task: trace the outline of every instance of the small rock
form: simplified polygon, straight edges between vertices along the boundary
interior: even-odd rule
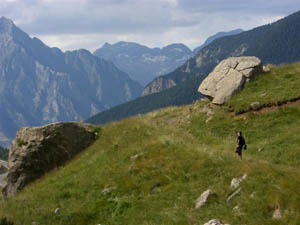
[[[207,190],[201,194],[201,195],[196,201],[195,209],[196,208],[200,208],[204,206],[207,202],[209,198],[213,195],[215,195],[213,191],[210,189]]]
[[[241,206],[237,205],[233,208],[233,211],[238,212],[240,212],[240,207]]]
[[[247,174],[244,174],[241,178],[237,179],[239,178],[233,178],[231,182],[231,186],[234,190],[235,189],[240,186],[240,183],[247,178]]]
[[[250,104],[251,106],[251,107],[255,108],[255,107],[260,105],[260,102],[254,102]]]
[[[235,189],[235,188],[239,187],[240,183],[240,179],[234,178],[233,178],[231,182],[231,186],[230,184],[231,188]]]
[[[270,67],[267,65],[265,66],[263,66],[263,71],[265,72],[269,72],[270,71]]]
[[[260,148],[259,147],[258,152],[262,152],[263,148]]]
[[[138,154],[131,156],[131,160],[135,160],[139,158],[141,154]]]
[[[234,192],[226,199],[226,200],[228,204],[230,200],[241,192],[241,188],[238,189]]]
[[[60,210],[60,208],[56,208],[54,212],[54,214],[57,214]]]
[[[203,225],[222,225],[221,221],[216,219],[213,219],[208,222]]]
[[[255,196],[256,192],[252,192],[250,196],[250,197],[252,200]]]
[[[203,225],[231,225],[229,224],[221,224],[223,223],[219,220],[217,219],[213,219],[208,222]]]
[[[104,188],[101,193],[104,195],[111,193],[111,191],[116,189],[116,187],[106,187],[108,188]]]
[[[280,208],[278,208],[274,211],[273,216],[272,218],[275,219],[281,219],[282,217],[281,213]]]
[[[208,118],[205,122],[207,123],[211,120],[212,120],[213,117],[211,116],[209,117]]]

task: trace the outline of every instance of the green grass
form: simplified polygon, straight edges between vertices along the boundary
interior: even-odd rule
[[[253,82],[247,84],[245,88],[241,93],[237,95],[232,98],[228,105],[233,108],[236,113],[247,111],[251,109],[251,103],[258,102],[260,103],[253,107],[258,108],[268,104],[279,104],[286,101],[298,98],[300,98],[300,63],[296,63],[294,64],[281,66],[279,67],[271,66],[271,71],[265,74],[261,75],[258,79]]]
[[[18,224],[28,224],[75,225],[117,225],[130,224],[135,225],[174,224],[193,224],[201,225],[213,218],[219,218],[225,223],[236,225],[244,224],[251,225],[263,224],[276,225],[282,224],[297,225],[300,220],[300,138],[298,134],[300,130],[300,106],[280,107],[277,111],[258,114],[249,113],[238,116],[227,111],[227,106],[215,108],[213,118],[208,122],[206,112],[209,105],[208,101],[199,101],[192,105],[181,107],[172,107],[145,115],[106,125],[99,129],[99,137],[95,143],[67,164],[28,186],[19,195],[0,203],[0,217],[6,217]],[[248,145],[242,161],[233,153],[236,139],[235,130],[242,130]],[[242,191],[228,205],[225,198],[233,191],[230,187],[231,178],[243,176],[248,173],[248,178],[241,183]],[[218,194],[207,205],[200,209],[195,209],[195,201],[208,187]],[[271,73],[262,76],[255,81],[259,88],[255,91],[270,93],[274,85],[264,87],[259,84],[270,76],[275,71],[282,70],[279,76],[286,77],[282,68],[272,68]],[[231,107],[241,108],[238,98],[246,98],[244,90],[230,102]],[[279,206],[284,217],[279,220],[272,219],[272,213]],[[288,100],[291,96],[284,98],[282,94],[278,94],[278,99]],[[232,210],[237,204],[240,208],[239,213]],[[273,101],[262,98],[258,101],[266,103]],[[244,101],[251,103],[253,96]],[[54,213],[56,207],[60,209],[58,213]],[[253,85],[248,84],[245,91]],[[293,65],[284,68],[297,67]],[[263,152],[257,151],[263,147]],[[106,193],[102,190],[111,190]],[[254,198],[250,197],[254,192]]]

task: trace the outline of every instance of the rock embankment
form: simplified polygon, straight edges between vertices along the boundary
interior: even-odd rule
[[[256,57],[231,57],[220,62],[215,68],[204,80],[200,85],[198,91],[209,98],[212,99],[212,103],[219,105],[221,105],[225,103],[231,98],[233,94],[238,93],[244,86],[247,81],[251,81],[257,74],[263,71],[263,68],[260,60]]]
[[[19,130],[9,152],[8,167],[8,180],[7,184],[3,190],[3,194],[6,196],[11,196],[23,189],[26,185],[42,176],[47,172],[62,165],[64,163],[69,160],[75,155],[90,145],[94,141],[96,136],[92,125],[81,123],[70,122],[66,123],[55,123],[40,127],[26,127]]]

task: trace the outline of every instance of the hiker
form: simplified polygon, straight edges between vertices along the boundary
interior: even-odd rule
[[[240,131],[238,131],[236,132],[237,136],[237,145],[235,150],[235,154],[236,152],[239,156],[241,160],[242,158],[242,151],[243,147],[245,150],[247,147],[244,137],[242,136],[242,132]]]

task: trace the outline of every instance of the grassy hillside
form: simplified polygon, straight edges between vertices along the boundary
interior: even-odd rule
[[[18,224],[25,224],[78,225],[96,224],[109,225],[127,224],[138,225],[171,224],[193,224],[201,225],[213,218],[219,218],[225,223],[240,225],[240,224],[255,225],[259,224],[270,225],[288,224],[293,225],[299,224],[300,218],[300,146],[300,106],[297,101],[290,103],[241,114],[251,108],[251,103],[257,101],[266,106],[275,102],[283,102],[299,97],[299,88],[292,88],[300,79],[300,63],[279,68],[273,67],[270,73],[262,75],[254,82],[246,85],[244,91],[234,97],[230,103],[222,107],[212,107],[206,99],[184,107],[173,107],[102,126],[100,137],[94,144],[69,163],[27,187],[22,193],[0,204],[0,218],[4,216]],[[233,152],[236,139],[235,130],[242,130],[248,145],[242,161]],[[226,204],[226,197],[234,191],[230,187],[231,178],[242,176],[247,173],[248,178],[241,183],[242,190],[240,194]],[[195,200],[209,187],[217,194],[202,209],[195,209]],[[273,212],[277,207],[281,209],[282,219],[272,219]],[[234,206],[239,206],[239,210],[234,210]],[[59,207],[58,213],[53,212]]]

